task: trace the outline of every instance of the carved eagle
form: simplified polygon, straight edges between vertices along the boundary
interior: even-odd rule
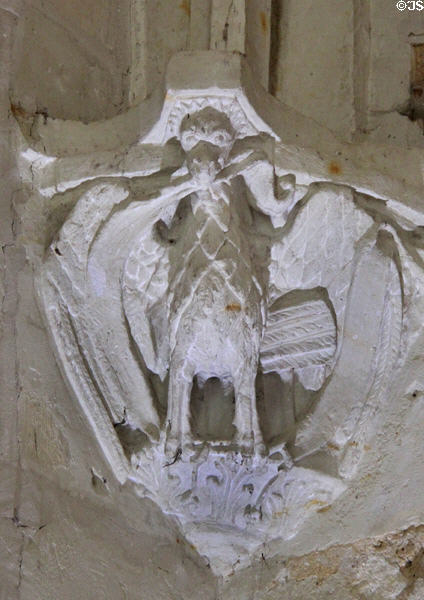
[[[299,423],[293,451],[300,459],[333,447],[337,448],[337,459],[342,470],[345,449],[372,416],[372,406],[390,385],[390,376],[397,361],[402,315],[402,298],[395,234],[387,229],[380,230],[373,219],[359,206],[351,189],[324,183],[311,185],[292,209],[286,224],[278,230],[270,245],[268,265],[258,265],[268,271],[264,329],[260,352],[260,367],[263,373],[277,373],[286,382],[295,377],[305,389],[314,390],[316,395],[311,414]],[[165,380],[169,363],[169,344],[167,324],[167,296],[169,292],[169,244],[161,243],[154,226],[162,217],[166,198],[156,199],[146,184],[145,200],[140,199],[143,182],[114,181],[109,179],[88,183],[69,193],[78,198],[75,207],[52,244],[39,275],[38,288],[42,306],[55,344],[58,361],[72,389],[82,403],[88,417],[99,436],[105,453],[114,464],[124,464],[123,451],[112,427],[123,423],[154,441],[162,426],[156,397],[157,387],[150,374]]]

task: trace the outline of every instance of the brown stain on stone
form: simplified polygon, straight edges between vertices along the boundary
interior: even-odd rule
[[[30,115],[20,106],[12,103],[10,106],[11,111],[13,115],[17,118],[28,118]]]
[[[401,600],[406,600],[408,591],[417,578],[424,578],[424,525],[410,527],[405,530],[376,537],[365,538],[349,544],[340,544],[332,546],[326,549],[312,552],[303,556],[290,558],[287,562],[288,578],[299,582],[314,576],[317,586],[338,573],[340,577],[344,577],[347,585],[347,574],[343,574],[344,565],[351,564],[353,567],[360,564],[366,566],[368,561],[374,556],[378,556],[386,561],[389,566],[397,568],[406,580],[407,588],[397,598]]]
[[[239,312],[241,311],[241,305],[238,303],[229,303],[225,308],[226,311]]]
[[[336,450],[336,451],[340,450],[340,447],[336,444],[332,442],[327,442],[327,447],[332,450]]]
[[[261,28],[264,34],[267,34],[268,30],[268,26],[266,14],[262,11],[261,10],[260,15]]]
[[[30,113],[23,108],[20,104],[10,103],[10,110],[13,115],[16,119],[16,120],[21,122],[26,121],[32,121],[38,116],[42,116],[44,120],[44,124],[46,124],[49,115],[46,109],[37,109],[34,113]]]
[[[318,509],[317,512],[320,513],[326,512],[330,510],[331,509],[331,505],[328,505]]]
[[[290,577],[297,581],[301,581],[307,579],[312,576],[316,577],[317,583],[321,583],[330,576],[335,574],[339,570],[341,559],[340,548],[334,547],[324,551],[313,552],[308,555],[304,556],[302,560],[290,559],[289,566]]]
[[[34,118],[36,114],[29,113],[23,108],[18,104],[19,105],[12,103],[11,102],[10,107],[11,112],[17,120],[29,120]]]
[[[330,174],[335,175],[340,175],[342,171],[341,165],[337,162],[335,161],[331,161],[328,166],[328,170]]]
[[[179,6],[187,15],[189,18],[191,15],[191,11],[190,0],[182,0],[181,4]]]
[[[414,44],[412,47],[413,54],[412,77],[412,86],[422,86],[424,83],[424,44]]]
[[[320,510],[321,509],[325,507],[328,506],[327,502],[325,502],[319,499],[312,499],[303,506],[307,509],[317,506]]]

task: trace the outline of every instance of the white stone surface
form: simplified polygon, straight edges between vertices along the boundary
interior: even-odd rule
[[[75,206],[48,251],[38,279],[38,290],[61,368],[84,410],[119,481],[133,480],[140,495],[152,498],[165,512],[176,516],[181,530],[206,558],[217,575],[248,566],[252,552],[271,537],[276,548],[280,540],[296,539],[317,510],[330,509],[340,494],[348,493],[389,399],[394,377],[409,359],[406,329],[410,319],[405,302],[408,286],[403,238],[410,228],[387,205],[364,196],[349,187],[321,182],[299,185],[284,161],[275,162],[279,139],[255,112],[241,89],[221,88],[176,88],[177,66],[183,66],[184,56],[171,69],[167,99],[159,121],[141,142],[165,145],[177,137],[181,145],[181,164],[171,172],[146,166],[146,176],[112,171],[113,178],[74,183],[67,194]],[[193,432],[193,419],[202,418],[192,414],[191,389],[196,377],[201,394],[206,381],[217,377],[223,387],[211,396],[222,421],[231,420],[235,428],[226,440],[207,428],[200,437]],[[270,433],[260,423],[255,389],[260,357],[264,382],[263,406],[291,405],[294,417],[291,427]],[[225,55],[216,54],[215,81],[232,81]],[[41,183],[50,165],[39,158],[31,166]],[[280,389],[264,384],[268,373],[278,373]],[[234,411],[225,408],[225,400],[234,392]],[[296,170],[302,182],[306,179],[300,162]],[[222,542],[210,545],[211,535]],[[186,56],[192,66],[195,54]],[[262,106],[271,101],[263,95]]]
[[[11,0],[2,4],[0,125],[2,134],[1,269],[0,542],[0,599],[148,598],[314,598],[416,600],[422,596],[423,449],[422,280],[422,135],[419,125],[398,114],[397,107],[409,94],[410,33],[419,34],[422,17],[375,2],[338,7],[332,2],[280,6],[284,36],[275,37],[279,3],[262,3],[270,26],[266,33],[254,10],[246,12],[245,39],[235,36],[244,23],[225,19],[229,4],[167,1],[95,4],[44,2],[19,3]],[[165,448],[167,382],[145,372],[127,344],[141,323],[135,293],[131,327],[122,329],[124,266],[140,259],[140,239],[147,240],[161,213],[153,199],[191,174],[184,166],[188,152],[178,143],[180,118],[211,105],[233,118],[237,113],[248,126],[235,119],[236,137],[255,136],[255,140],[237,142],[247,152],[262,152],[257,175],[249,179],[245,164],[233,169],[230,199],[237,217],[247,189],[256,208],[249,234],[234,226],[254,273],[269,274],[269,284],[259,286],[263,306],[273,308],[264,318],[266,345],[278,340],[279,353],[268,346],[262,361],[274,369],[257,382],[258,419],[265,446],[257,454],[231,443],[231,390],[212,380],[194,383],[190,440],[179,459]],[[326,336],[312,335],[325,366],[316,368],[296,360],[293,373],[274,367],[301,335],[279,316],[301,322],[308,331],[321,324]],[[173,57],[163,86],[166,62],[177,50],[210,48],[212,10],[232,42],[245,44],[249,65],[236,54],[190,53]],[[279,61],[271,65],[270,90],[278,79],[297,83],[287,88],[292,109],[265,95],[267,43],[278,49]],[[52,276],[42,292],[58,313],[46,312],[54,333],[48,334],[36,303],[34,281],[42,270]],[[261,180],[276,181],[275,198],[282,212],[264,227],[273,194],[263,195]],[[175,253],[165,252],[165,260],[191,278],[194,271]],[[78,335],[61,328],[66,304]],[[308,80],[309,57],[322,75],[320,82]],[[210,255],[217,237],[228,233],[199,237]],[[65,344],[58,371],[51,349]],[[265,258],[269,231],[274,231],[269,265]],[[183,217],[183,231],[197,231],[190,218]],[[215,306],[196,301],[191,306],[207,307],[213,323]],[[212,442],[218,431],[226,434],[218,447]],[[325,127],[355,144],[336,140]],[[273,136],[264,146],[260,131]],[[262,66],[253,63],[252,45]],[[217,408],[211,415],[204,407],[208,403]]]

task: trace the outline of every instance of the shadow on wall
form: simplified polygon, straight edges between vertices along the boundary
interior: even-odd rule
[[[47,4],[37,0],[26,7],[18,23],[14,55],[14,63],[11,84],[11,101],[13,110],[18,116],[40,114],[54,118],[77,120],[87,122],[109,118],[128,108],[129,67],[130,63],[129,0],[92,0],[88,3],[81,0],[50,0]]]
[[[46,2],[35,0],[23,10],[17,26],[17,39],[13,53],[15,61],[12,75],[11,94],[12,111],[18,118],[30,120],[36,114],[54,118],[75,120],[85,122],[100,121],[114,116],[145,99],[162,82],[167,63],[173,54],[189,47],[190,16],[182,3],[167,0],[151,0],[138,4],[129,0],[50,0]]]

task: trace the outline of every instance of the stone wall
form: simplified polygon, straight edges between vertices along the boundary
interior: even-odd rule
[[[210,0],[91,0],[3,0],[0,10],[0,160],[2,195],[0,202],[1,380],[0,427],[0,600],[132,599],[249,598],[368,600],[420,600],[424,595],[422,429],[423,390],[422,341],[419,337],[396,387],[397,399],[385,408],[354,485],[334,508],[318,503],[308,507],[317,519],[290,542],[268,538],[250,558],[252,565],[221,577],[213,573],[205,554],[184,538],[175,520],[163,514],[154,501],[136,496],[134,482],[119,483],[90,425],[57,364],[33,280],[51,242],[77,201],[69,190],[90,171],[101,177],[137,171],[138,162],[175,168],[181,158],[178,148],[168,145],[165,158],[153,145],[137,151],[137,141],[158,119],[162,105],[165,72],[169,59],[180,50],[238,49],[250,59],[256,85],[263,84],[281,104],[281,137],[287,142],[276,150],[277,159],[291,174],[295,163],[300,187],[319,180],[358,188],[367,203],[374,188],[376,200],[369,212],[381,220],[399,211],[418,265],[422,259],[421,224],[413,221],[421,213],[423,127],[406,116],[410,95],[412,45],[423,42],[424,11],[398,11],[394,3],[383,0],[281,0],[275,1],[247,0],[247,21],[238,20],[245,3]],[[59,158],[44,182],[61,195],[40,192],[41,155]],[[414,303],[418,331],[421,299],[419,288]],[[387,212],[378,212],[382,196],[388,204]],[[135,122],[147,123],[144,131],[134,129]],[[274,104],[274,114],[279,121],[280,104]],[[393,197],[403,206],[388,205]]]

